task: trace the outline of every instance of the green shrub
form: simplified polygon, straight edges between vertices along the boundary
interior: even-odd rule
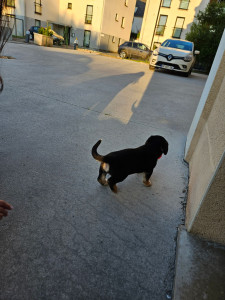
[[[207,71],[209,72],[216,54],[217,50],[219,44],[224,30],[225,18],[225,3],[210,2],[204,11],[200,11],[196,17],[196,21],[192,25],[189,33],[186,34],[186,39],[195,43],[195,49],[200,50],[200,55],[197,56],[197,63],[204,66]]]
[[[41,34],[45,35],[44,34],[45,28],[41,27],[38,29],[38,33]]]
[[[50,26],[49,26],[45,28],[44,27],[40,27],[38,31],[38,33],[44,35],[48,36],[52,36],[53,35],[53,31],[52,31]]]

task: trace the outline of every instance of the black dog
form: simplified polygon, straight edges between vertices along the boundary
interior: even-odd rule
[[[151,186],[150,178],[159,158],[164,154],[166,155],[168,151],[168,142],[161,136],[151,136],[144,145],[137,148],[131,149],[126,149],[110,153],[104,156],[98,154],[97,149],[100,144],[102,140],[100,140],[93,146],[92,151],[92,155],[97,161],[101,162],[98,179],[97,179],[100,184],[105,185],[109,184],[111,190],[115,193],[117,193],[117,188],[116,184],[123,181],[128,175],[136,173],[140,173],[144,172],[143,183],[147,186]],[[105,179],[108,172],[112,176],[107,180]]]

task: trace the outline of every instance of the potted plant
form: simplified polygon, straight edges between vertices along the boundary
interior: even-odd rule
[[[53,36],[53,31],[52,31],[50,26],[49,26],[45,28],[44,27],[40,27],[38,31],[38,33],[34,33],[34,43],[41,46],[49,46],[49,47],[53,45],[53,41],[52,34]]]

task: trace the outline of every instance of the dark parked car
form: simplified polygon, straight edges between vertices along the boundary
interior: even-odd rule
[[[32,41],[34,38],[34,32],[37,33],[38,33],[38,31],[40,27],[41,26],[31,26],[31,28],[29,29],[31,36]]]
[[[133,42],[129,41],[130,42],[126,42],[119,46],[118,52],[120,57],[123,58],[140,58],[145,60],[149,58],[150,54],[150,50],[149,49],[145,44],[137,42]]]

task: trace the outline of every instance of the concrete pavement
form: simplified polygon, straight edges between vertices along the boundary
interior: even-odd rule
[[[165,299],[171,295],[173,281],[177,227],[183,223],[184,214],[182,210],[188,178],[187,166],[183,162],[183,153],[186,136],[207,77],[195,74],[188,78],[149,70],[147,65],[127,60],[120,60],[88,53],[63,49],[49,48],[9,43],[4,51],[4,55],[14,56],[15,60],[4,60],[1,65],[1,70],[5,83],[5,88],[0,97],[1,147],[0,171],[1,175],[1,198],[15,206],[9,217],[0,223],[0,254],[1,258],[0,299],[157,299]],[[147,188],[142,185],[142,175],[133,175],[118,186],[120,192],[116,196],[106,187],[101,186],[97,183],[98,163],[90,156],[90,148],[100,138],[104,139],[98,151],[103,154],[126,147],[134,147],[142,145],[151,134],[162,134],[169,142],[169,154],[160,160],[152,176],[153,187]]]
[[[224,286],[225,278],[225,246],[209,242],[201,239],[187,232],[184,226],[180,226],[178,232],[176,263],[175,281],[173,292],[173,299],[176,300],[204,299],[213,300],[221,300],[225,299],[225,284]]]

